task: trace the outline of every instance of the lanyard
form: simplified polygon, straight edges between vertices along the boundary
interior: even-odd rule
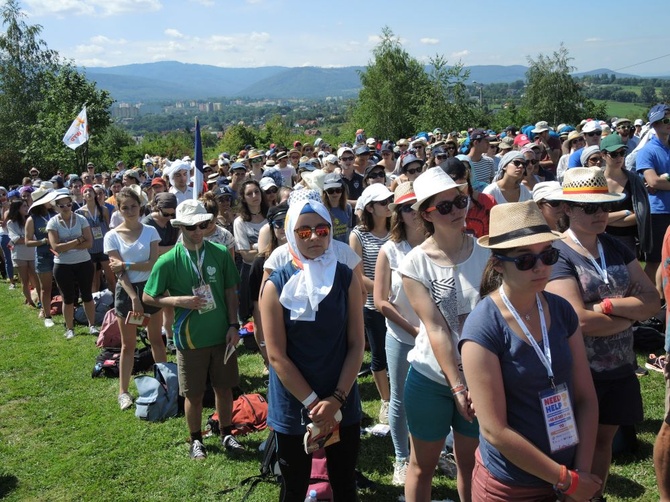
[[[538,294],[536,294],[536,299],[540,320],[544,350],[543,352],[528,329],[516,310],[507,297],[503,290],[503,286],[500,286],[499,291],[500,296],[503,302],[518,324],[527,338],[530,344],[547,370],[548,375],[552,388],[554,388],[553,374],[551,352],[546,324],[542,304]]]
[[[190,261],[192,268],[195,273],[198,280],[201,285],[204,285],[204,282],[202,274],[202,265],[204,261],[205,253],[205,249],[203,245],[203,251],[199,258],[198,258],[197,262],[194,262],[185,246],[182,245]],[[196,247],[196,257],[198,250]]]
[[[597,238],[597,246],[600,259],[602,266],[598,263],[588,250],[582,245],[572,230],[568,228],[567,233],[573,241],[576,244],[584,250],[587,254],[587,256],[605,284],[609,286],[609,281],[608,277],[606,259],[605,261],[604,251],[601,243]]]

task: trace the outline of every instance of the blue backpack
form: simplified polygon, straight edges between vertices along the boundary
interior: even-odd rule
[[[171,363],[158,363],[154,364],[154,377],[148,376],[138,376],[134,379],[139,395],[135,403],[136,410],[135,414],[138,418],[149,421],[160,421],[178,415],[178,402],[179,388],[176,363]]]

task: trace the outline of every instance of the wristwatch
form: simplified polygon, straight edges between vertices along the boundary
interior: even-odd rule
[[[238,331],[240,328],[240,323],[229,323],[229,328],[233,327],[237,329]]]

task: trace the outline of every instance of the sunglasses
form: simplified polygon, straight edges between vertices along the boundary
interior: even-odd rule
[[[294,230],[298,237],[302,240],[308,240],[314,235],[320,238],[324,238],[329,236],[331,228],[329,224],[323,223],[315,226],[316,227],[303,226],[299,227]]]
[[[290,156],[290,159],[297,160],[299,160],[300,157],[298,156]]]
[[[539,259],[543,264],[548,266],[553,265],[558,261],[559,255],[559,250],[555,248],[552,248],[537,254],[530,254],[532,253],[525,254],[515,257],[510,257],[498,254],[494,254],[493,256],[502,261],[515,263],[516,268],[520,271],[524,271],[531,270],[536,264]]]
[[[272,222],[271,224],[274,229],[283,229],[284,227],[284,220],[279,219]]]
[[[380,178],[384,178],[385,176],[385,175],[384,171],[375,171],[377,172],[373,172],[368,175],[368,178],[375,179]]]
[[[552,208],[556,208],[560,206],[561,202],[560,200],[550,200],[542,199],[539,203],[539,205],[548,205],[552,207]]]
[[[536,159],[530,159],[526,161],[528,162],[528,164],[532,165],[536,165],[540,162]]]
[[[670,124],[670,118],[665,118],[659,121],[659,122],[666,125],[669,124]]]
[[[159,211],[160,213],[163,217],[168,218],[173,218],[177,215],[174,212],[170,213],[165,213],[164,211],[160,210]]]
[[[573,139],[570,144],[581,143],[585,141],[584,138],[580,137],[579,138]]]
[[[58,207],[62,209],[67,207],[71,207],[72,205],[71,201],[70,203],[61,204],[57,204]]]
[[[522,167],[526,168],[527,167],[527,163],[526,161],[522,161],[517,159],[518,160],[513,160],[512,163],[516,168]]]
[[[388,198],[388,199],[380,201],[375,201],[374,203],[382,206],[386,206],[393,201],[393,196],[392,196]]]
[[[422,171],[422,167],[418,167],[420,168],[408,169],[407,168],[406,173],[410,175],[413,175]]]
[[[347,162],[354,161],[354,157],[342,157],[341,160],[345,162]]]
[[[593,131],[585,134],[589,136],[590,137],[596,136],[600,136],[602,135],[602,131]]]
[[[204,221],[199,224],[195,225],[186,225],[182,226],[182,228],[189,231],[193,231],[196,230],[196,227],[202,230],[204,230],[208,228],[210,221]]]
[[[274,187],[265,191],[266,194],[274,194],[278,193],[278,188]]]
[[[593,156],[589,158],[587,162],[591,164],[591,163],[596,164],[601,162],[602,160],[602,158],[601,157]]]
[[[451,201],[443,201],[439,203],[434,206],[428,208],[424,211],[427,213],[437,210],[441,215],[445,215],[449,214],[454,206],[459,209],[462,209],[466,207],[468,203],[468,197],[464,195],[459,195]]]
[[[592,215],[596,213],[600,208],[603,212],[608,213],[613,210],[613,204],[609,202],[604,203],[569,203],[569,207],[575,207],[580,209],[587,215]]]
[[[407,204],[399,207],[398,210],[401,213],[409,213],[414,212],[414,210],[411,205],[412,204]]]
[[[259,158],[255,158],[251,159],[251,163],[262,163],[262,158],[258,157]]]
[[[329,195],[340,194],[344,191],[343,190],[342,188],[330,188],[332,189],[327,189],[326,192]]]
[[[446,154],[439,154],[434,157],[438,160],[446,160],[448,157],[448,155]]]
[[[446,149],[449,150],[456,150],[456,147],[452,145],[451,146],[447,146]]]
[[[621,150],[613,152],[608,152],[608,154],[611,158],[615,159],[616,158],[621,158],[625,157],[626,153],[626,151],[624,150]]]

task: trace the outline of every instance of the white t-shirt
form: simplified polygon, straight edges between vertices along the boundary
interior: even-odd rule
[[[482,192],[489,195],[493,196],[497,204],[504,204],[509,202],[505,198],[500,188],[496,182],[493,182],[486,187]],[[531,192],[527,189],[525,185],[521,184],[520,187],[520,194],[518,202],[523,202],[528,200],[532,200],[532,196]]]
[[[400,265],[412,248],[406,240],[399,243],[389,240],[381,248],[384,252],[388,260],[391,271],[391,285],[388,299],[395,307],[402,316],[413,326],[419,326],[420,321],[416,313],[412,307],[405,292],[402,282],[402,276],[399,272]],[[386,322],[388,333],[400,342],[410,345],[415,345],[415,338],[404,330],[400,325],[387,318]]]
[[[35,261],[36,249],[35,247],[29,247],[24,244],[16,244],[16,242],[25,236],[25,231],[24,226],[10,220],[7,223],[8,233],[13,246],[11,253],[11,259],[14,260]]]
[[[432,299],[443,316],[450,330],[454,347],[460,367],[460,355],[458,351],[458,342],[464,322],[479,300],[479,291],[482,275],[490,254],[488,249],[480,247],[475,241],[473,245],[473,251],[465,261],[454,266],[442,266],[434,263],[419,245],[407,254],[400,267],[400,274],[415,280],[427,288]],[[447,380],[434,355],[425,326],[421,321],[414,348],[408,353],[408,360],[414,369],[426,377],[442,385],[447,385]]]
[[[176,196],[178,204],[186,200],[193,199],[193,189],[191,186],[187,186],[186,190],[182,192],[182,191],[173,186],[169,188],[169,192],[174,194]]]
[[[126,243],[116,230],[110,230],[104,237],[104,252],[108,253],[113,250],[118,252],[124,262],[135,263],[140,263],[149,261],[151,254],[151,242],[162,240],[157,231],[153,226],[142,224],[142,231],[138,239],[132,243]],[[131,283],[138,283],[147,281],[150,275],[151,271],[140,271],[131,269],[126,272]]]
[[[56,215],[49,220],[46,227],[47,231],[56,231],[58,234],[59,242],[64,243],[82,237],[83,229],[90,226],[86,218],[74,212],[72,212],[67,226],[60,215]],[[60,252],[54,259],[54,263],[59,264],[75,264],[84,262],[90,260],[90,255],[87,249],[74,249],[63,252]],[[72,226],[68,226],[71,222]]]
[[[331,245],[336,257],[337,261],[346,265],[353,270],[362,260],[354,250],[347,244],[333,239]],[[276,248],[266,260],[263,266],[264,270],[273,271],[290,262],[292,258],[287,243]]]
[[[288,167],[282,168],[277,168],[283,178],[283,186],[291,188],[293,185],[293,178],[296,174],[296,171],[294,167],[290,165],[286,166]]]
[[[260,229],[267,223],[266,219],[258,223],[244,221],[241,216],[235,218],[233,225],[233,231],[236,243],[236,250],[245,250],[258,249],[253,245],[257,245]],[[244,262],[250,264],[252,262]]]

